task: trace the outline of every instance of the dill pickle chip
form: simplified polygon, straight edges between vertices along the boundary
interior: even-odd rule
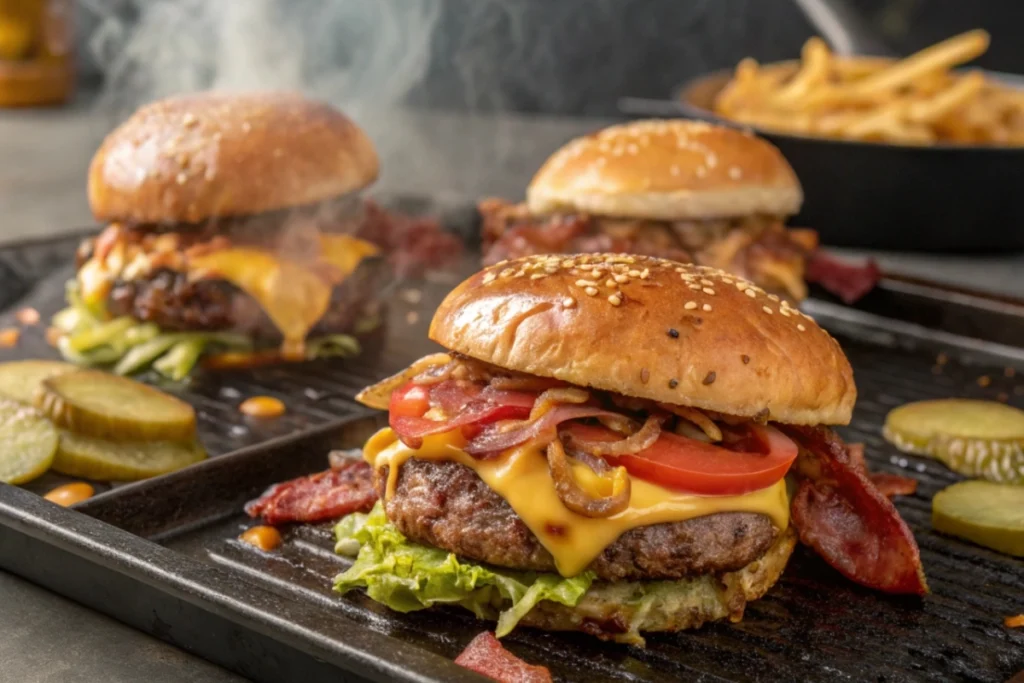
[[[1004,483],[1024,483],[1024,411],[1001,403],[966,399],[945,399],[911,403],[892,410],[887,416],[883,431],[884,437],[905,452],[934,457],[956,472]]]
[[[130,481],[147,478],[175,471],[205,459],[207,453],[198,442],[183,443],[164,441],[114,441],[77,434],[65,430],[61,432],[59,447],[52,465],[54,470],[69,476],[100,480]]]
[[[932,524],[936,530],[1009,555],[1024,557],[1024,487],[983,481],[964,481],[950,486],[934,495],[932,511]]]
[[[3,399],[0,403],[0,482],[15,484],[25,483],[40,476],[48,470],[53,462],[59,439],[58,433],[53,424],[33,408],[15,401]]]
[[[35,405],[60,426],[83,435],[119,441],[145,440],[186,442],[194,440],[196,431],[196,419],[194,410],[189,404],[159,390],[130,379],[95,370],[81,370],[45,379],[35,397]]]
[[[75,365],[61,361],[45,360],[25,360],[4,363],[0,363],[0,396],[32,405],[35,393],[42,381],[52,376],[80,369]]]

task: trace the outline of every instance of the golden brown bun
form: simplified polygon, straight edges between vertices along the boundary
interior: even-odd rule
[[[106,137],[90,165],[88,191],[91,209],[98,220],[137,223],[196,223],[212,217],[248,215],[323,201],[363,188],[374,181],[378,174],[378,159],[372,143],[358,126],[335,108],[291,93],[259,93],[237,94],[208,92],[171,98],[146,105]]]
[[[534,177],[527,191],[528,206],[533,213],[579,212],[597,215],[667,220],[706,219],[760,214],[783,216],[797,213],[802,202],[802,191],[796,174],[776,147],[752,134],[691,120],[645,120],[609,127],[597,133],[571,141],[552,155]]]
[[[768,408],[770,420],[793,424],[848,424],[856,397],[852,370],[838,343],[810,318],[748,282],[715,269],[641,256],[595,254],[568,256],[534,256],[494,265],[469,278],[448,295],[433,318],[429,337],[449,349],[505,368],[641,398],[751,417]]]

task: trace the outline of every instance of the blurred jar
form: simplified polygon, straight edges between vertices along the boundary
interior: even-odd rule
[[[73,13],[72,0],[0,0],[0,106],[26,106],[63,103],[72,95],[74,83],[74,58],[72,17]]]

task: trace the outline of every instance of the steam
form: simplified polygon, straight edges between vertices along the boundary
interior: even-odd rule
[[[120,117],[146,102],[173,94],[211,88],[230,90],[257,89],[295,89],[342,106],[350,112],[400,103],[411,88],[421,81],[430,62],[430,41],[440,13],[440,3],[433,0],[403,0],[398,10],[391,3],[366,0],[108,0],[83,0],[84,5],[100,19],[89,46],[104,74],[106,83],[98,106]]]

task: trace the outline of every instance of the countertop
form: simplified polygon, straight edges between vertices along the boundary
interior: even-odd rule
[[[608,123],[601,120],[511,116],[472,117],[438,112],[366,112],[355,116],[377,142],[385,169],[377,188],[382,191],[433,195],[456,201],[487,195],[519,198],[535,169],[562,142]],[[4,628],[0,630],[0,659],[3,681],[70,683],[102,680],[111,683],[182,681],[221,683],[243,679],[12,576],[0,573],[0,605],[4,605]],[[56,111],[0,111],[0,243],[73,231],[91,225],[85,194],[85,176],[89,158],[115,121],[83,104]],[[964,257],[840,250],[840,255],[875,257],[884,269],[944,281],[971,288],[1018,295],[1024,294],[1024,254]]]

